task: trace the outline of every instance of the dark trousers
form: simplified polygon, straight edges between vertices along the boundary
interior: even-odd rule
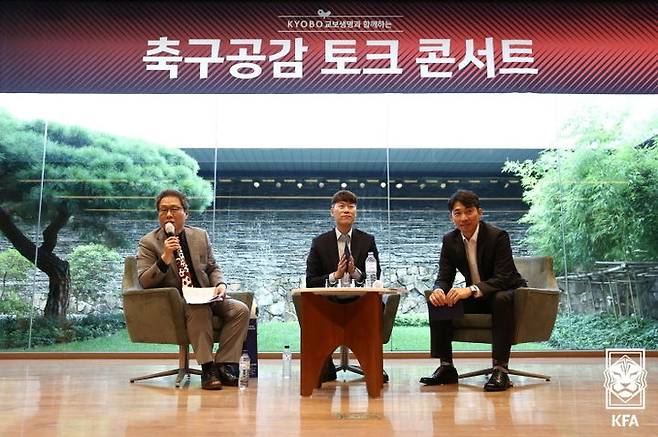
[[[492,356],[494,363],[508,363],[514,330],[514,318],[513,301],[514,289],[495,292],[477,299],[469,298],[463,301],[464,312],[468,314],[492,314]],[[452,349],[453,329],[452,320],[439,320],[430,322],[431,357],[439,358],[443,361],[452,361]]]

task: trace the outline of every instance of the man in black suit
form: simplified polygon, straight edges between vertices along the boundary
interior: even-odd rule
[[[306,281],[306,287],[321,287],[337,285],[341,280],[343,284],[349,284],[353,279],[358,287],[365,283],[365,262],[369,252],[373,252],[377,263],[377,277],[379,278],[381,272],[376,244],[374,236],[352,227],[357,215],[357,197],[346,189],[333,194],[330,213],[336,224],[335,228],[313,239],[310,251],[307,258]],[[348,251],[344,250],[347,241]]]
[[[452,306],[463,300],[464,313],[492,313],[492,348],[493,372],[484,387],[484,391],[502,391],[512,386],[507,373],[514,326],[513,301],[514,289],[527,285],[515,267],[509,237],[506,232],[481,220],[482,212],[477,194],[467,190],[457,190],[448,201],[451,219],[457,228],[444,235],[439,262],[439,273],[429,300],[433,306]],[[452,362],[452,341],[453,333],[451,320],[430,320],[432,357],[440,358],[441,364],[431,376],[421,378],[420,382],[427,385],[453,384],[458,382],[458,374]],[[467,288],[454,288],[453,284],[457,269],[465,277]]]
[[[373,253],[377,263],[377,278],[380,278],[381,271],[377,249],[374,236],[354,228],[353,224],[357,215],[357,196],[346,189],[333,194],[330,213],[336,224],[335,228],[314,238],[307,258],[306,279],[307,288],[331,286],[348,286],[353,280],[357,286],[363,286],[365,282],[365,263],[369,252]],[[327,366],[322,376],[323,382],[336,379],[336,370],[330,356],[327,361]],[[385,373],[384,382],[388,381],[388,377]],[[348,298],[345,303],[354,299]]]

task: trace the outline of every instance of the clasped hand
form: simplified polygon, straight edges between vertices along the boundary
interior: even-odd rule
[[[344,254],[341,258],[338,264],[336,272],[334,273],[334,277],[338,280],[344,276],[345,272],[352,274],[355,270],[355,262],[353,257],[351,255],[349,258]]]
[[[436,288],[432,293],[429,298],[430,303],[435,306],[449,306],[451,307],[455,304],[461,299],[465,299],[471,296],[471,290],[468,288],[451,288],[447,294],[440,288]]]

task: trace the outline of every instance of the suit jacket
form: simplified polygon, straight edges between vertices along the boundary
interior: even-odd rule
[[[443,289],[446,293],[452,287],[457,269],[465,277],[467,286],[476,285],[485,296],[496,291],[513,289],[528,285],[516,269],[513,259],[509,236],[507,232],[481,221],[479,229],[477,244],[477,263],[481,281],[473,285],[467,259],[466,251],[460,230],[456,229],[444,235],[439,262],[439,272],[434,287]]]
[[[143,288],[168,287],[180,288],[180,280],[175,259],[169,264],[169,269],[163,273],[158,266],[157,261],[164,251],[164,241],[167,237],[163,229],[159,227],[140,238],[137,256],[137,265],[139,281]],[[206,231],[195,227],[185,226],[184,230],[193,269],[197,279],[202,287],[216,286],[223,282],[223,274],[221,269],[216,263],[212,250],[212,246]]]
[[[324,287],[329,275],[335,271],[339,261],[338,252],[338,242],[336,236],[335,229],[322,234],[313,239],[311,247],[307,258],[306,279],[306,287],[310,288],[315,287]],[[365,280],[365,262],[369,252],[373,252],[377,262],[377,278],[380,277],[381,271],[378,254],[374,236],[354,228],[353,227],[350,249],[352,255],[355,261],[355,266],[362,272],[362,276],[356,282],[362,284]]]

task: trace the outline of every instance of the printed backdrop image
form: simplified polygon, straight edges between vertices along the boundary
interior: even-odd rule
[[[110,2],[54,2],[6,1],[2,3],[0,92],[162,93],[412,93],[425,92],[656,93],[655,52],[657,10],[654,2],[332,2],[327,5],[317,2],[122,2],[120,9]]]
[[[336,2],[8,1],[0,3],[0,192],[0,349],[41,348],[45,350],[136,350],[126,337],[120,291],[123,257],[133,253],[136,240],[154,225],[152,198],[164,186],[181,187],[193,195],[192,223],[207,228],[234,289],[254,291],[260,304],[262,350],[279,350],[282,340],[296,346],[298,327],[288,291],[302,282],[306,252],[312,236],[332,227],[326,202],[337,189],[353,189],[360,197],[358,225],[377,235],[386,283],[411,290],[400,306],[390,350],[428,350],[425,290],[434,283],[441,235],[452,227],[445,210],[446,198],[459,187],[482,194],[487,220],[510,231],[515,255],[551,255],[562,293],[559,319],[550,342],[527,347],[566,349],[598,349],[609,346],[638,346],[654,349],[658,301],[656,237],[658,193],[656,52],[658,8],[652,1]]]
[[[637,195],[649,205],[658,201],[655,137],[658,132],[658,102],[650,95],[483,94],[223,95],[34,94],[0,94],[0,160],[3,169],[0,208],[0,274],[5,279],[0,300],[1,349],[25,348],[30,331],[24,317],[36,316],[31,344],[39,350],[140,350],[128,340],[123,324],[121,284],[124,257],[135,254],[138,239],[157,225],[152,198],[165,186],[181,187],[194,197],[189,224],[207,229],[231,290],[252,290],[259,305],[259,344],[262,351],[279,351],[283,341],[298,349],[299,332],[289,290],[303,285],[306,258],[313,236],[332,228],[328,199],[339,189],[350,189],[359,196],[357,227],[376,235],[385,284],[410,290],[400,304],[389,350],[427,350],[429,338],[424,293],[435,281],[442,234],[452,229],[446,206],[447,197],[458,188],[470,188],[482,196],[486,221],[509,231],[515,256],[551,255],[562,292],[557,332],[549,343],[523,345],[530,348],[591,349],[603,346],[598,339],[605,335],[611,346],[640,344],[650,349],[656,340],[649,338],[656,323],[655,282],[649,280],[658,266],[654,232],[658,217],[652,210],[637,210]],[[67,317],[84,332],[53,337],[41,322],[54,315]],[[42,247],[49,260],[34,271],[32,242]],[[374,117],[357,114],[362,108],[373,108]],[[86,323],[102,323],[97,331],[85,328]],[[103,342],[85,337],[111,335]]]

